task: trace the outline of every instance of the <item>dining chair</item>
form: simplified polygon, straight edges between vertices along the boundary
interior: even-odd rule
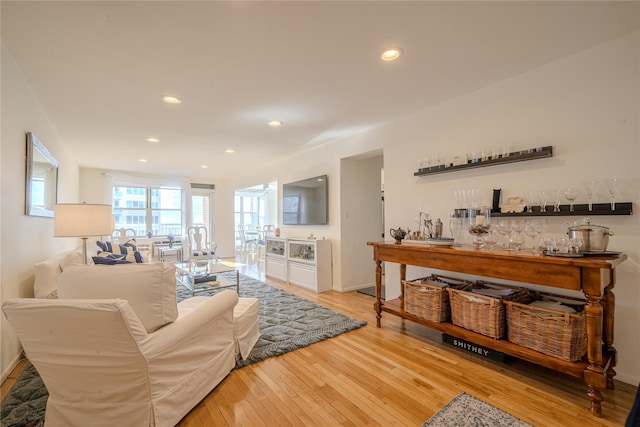
[[[252,235],[248,235],[247,232],[246,227],[238,224],[238,233],[240,241],[240,250],[244,252],[248,252],[251,247],[253,253],[256,250],[258,242],[258,234]]]
[[[191,226],[187,228],[188,252],[188,261],[217,261],[218,259],[215,252],[217,248],[217,243],[209,241],[209,236],[207,228],[203,226]]]

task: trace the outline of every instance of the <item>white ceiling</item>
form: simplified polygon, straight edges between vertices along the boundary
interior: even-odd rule
[[[482,2],[321,1],[317,2],[181,1],[45,2],[1,1],[2,41],[14,56],[61,137],[81,166],[162,174],[233,179],[255,164],[265,165],[284,156],[357,133],[629,33],[638,30],[638,2]],[[395,62],[385,63],[379,59],[382,49],[399,46],[405,54]],[[160,99],[165,94],[182,98],[182,105],[167,105]],[[281,129],[266,126],[272,118],[285,122]],[[157,145],[144,141],[151,135],[162,140]],[[226,148],[235,149],[235,154],[224,154]]]

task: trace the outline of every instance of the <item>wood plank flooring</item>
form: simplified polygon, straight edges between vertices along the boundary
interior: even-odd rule
[[[384,313],[381,328],[375,326],[374,298],[356,292],[342,293],[332,291],[316,294],[286,283],[268,278],[255,260],[238,257],[236,261],[241,272],[355,318],[368,321],[367,326],[277,357],[233,371],[178,424],[182,427],[252,426],[419,426],[462,390],[539,427],[558,427],[623,426],[638,387],[616,381],[616,390],[605,390],[604,419],[589,415],[589,401],[583,381],[518,360],[501,363],[484,360],[441,343],[440,333]],[[20,370],[20,365],[1,388],[3,397]]]

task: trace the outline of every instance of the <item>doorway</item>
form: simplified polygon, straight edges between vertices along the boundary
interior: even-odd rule
[[[383,156],[382,149],[372,152],[352,157],[341,159],[340,200],[341,213],[340,228],[340,267],[341,271],[340,290],[344,292],[369,287],[375,285],[375,270],[372,263],[372,254],[370,248],[365,244],[369,241],[379,241],[383,239],[385,227],[384,223],[383,186]]]
[[[241,248],[242,244],[240,235],[238,231],[240,227],[245,230],[260,230],[266,225],[271,225],[278,226],[277,181],[249,187],[235,191],[234,200],[234,215],[235,245],[237,250]]]

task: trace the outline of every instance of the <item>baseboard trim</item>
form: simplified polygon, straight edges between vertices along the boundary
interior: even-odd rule
[[[15,368],[19,362],[26,358],[25,357],[23,353],[24,352],[20,352],[14,359],[10,364],[7,369],[3,372],[2,373],[0,377],[0,384],[4,383],[4,382]]]

